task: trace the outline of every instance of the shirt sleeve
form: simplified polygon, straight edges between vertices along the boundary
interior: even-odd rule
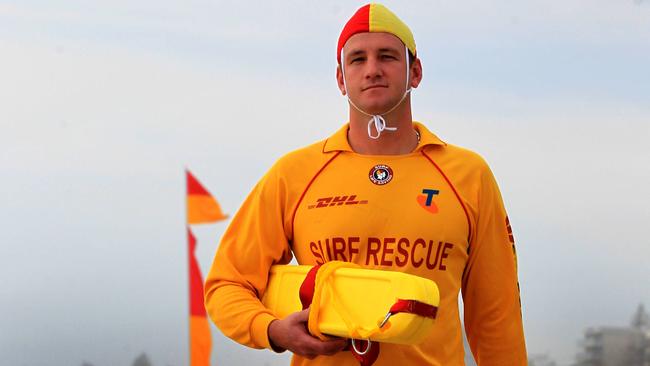
[[[260,299],[266,289],[270,267],[275,264],[287,264],[292,258],[284,223],[287,209],[286,188],[276,171],[272,168],[255,187],[235,216],[224,234],[210,270],[206,278],[204,289],[206,309],[211,319],[225,335],[240,343],[253,348],[270,348],[267,330],[269,323],[276,319],[275,315],[261,303]]]
[[[465,328],[469,344],[478,366],[519,366],[528,364],[522,323],[521,308],[514,241],[498,186],[489,168],[485,165],[481,172],[478,196],[475,233],[470,244],[468,261],[463,278],[462,287]]]

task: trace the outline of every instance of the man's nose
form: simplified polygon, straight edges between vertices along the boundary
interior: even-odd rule
[[[378,59],[377,59],[373,57],[369,57],[367,60],[366,64],[365,73],[365,77],[368,79],[373,79],[382,76],[382,71],[381,66]]]

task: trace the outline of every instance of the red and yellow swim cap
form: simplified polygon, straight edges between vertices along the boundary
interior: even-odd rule
[[[341,50],[350,37],[358,33],[373,32],[383,32],[393,34],[401,40],[415,57],[416,53],[415,41],[411,31],[406,24],[387,8],[381,4],[371,3],[362,7],[348,20],[341,33],[338,41],[337,54],[337,60],[340,65]]]

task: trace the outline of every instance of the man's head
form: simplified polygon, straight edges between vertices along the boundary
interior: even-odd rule
[[[337,79],[341,92],[348,95],[351,103],[366,114],[378,115],[386,113],[392,108],[396,107],[403,99],[407,90],[418,86],[422,75],[421,63],[416,57],[415,41],[411,32],[405,24],[384,6],[377,4],[369,4],[359,9],[346,24],[339,38],[337,53],[337,60],[339,64],[337,71]]]
[[[339,37],[337,49],[337,61],[341,65],[341,51],[348,40],[357,33],[376,33],[383,32],[392,34],[398,38],[407,47],[414,58],[417,54],[415,41],[412,33],[406,24],[400,20],[397,16],[384,6],[380,4],[371,3],[359,8],[355,13],[348,21],[344,27]]]

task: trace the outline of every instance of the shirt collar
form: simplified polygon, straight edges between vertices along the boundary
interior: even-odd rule
[[[349,127],[349,123],[347,123],[335,133],[327,139],[323,148],[323,152],[344,151],[353,152],[353,151],[349,144],[347,134]],[[430,131],[421,123],[414,121],[413,125],[420,135],[420,141],[415,151],[418,151],[428,145],[439,145],[446,146],[447,144]]]

